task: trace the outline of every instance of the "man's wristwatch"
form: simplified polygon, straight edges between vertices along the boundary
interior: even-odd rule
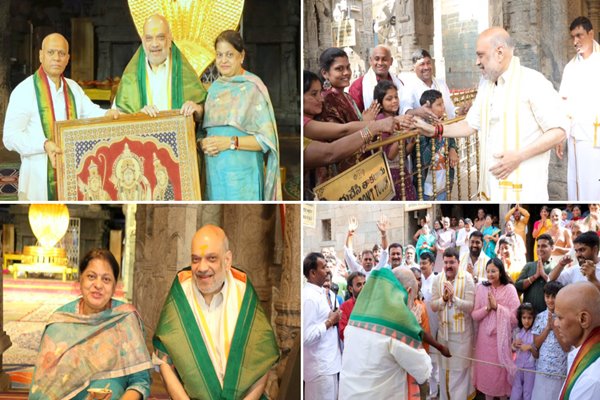
[[[230,144],[229,149],[232,150],[238,150],[239,146],[238,136],[232,136],[230,139]]]

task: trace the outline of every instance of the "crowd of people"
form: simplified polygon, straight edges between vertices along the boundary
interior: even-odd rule
[[[563,157],[562,142],[569,137],[568,200],[593,201],[599,197],[596,172],[584,167],[599,157],[598,148],[593,144],[596,111],[581,93],[589,83],[584,79],[600,66],[600,46],[594,39],[594,30],[588,18],[579,17],[572,21],[569,30],[577,54],[565,68],[559,94],[542,74],[523,65],[514,53],[515,43],[504,29],[495,27],[482,31],[476,43],[476,65],[483,72],[474,102],[455,107],[445,80],[434,77],[432,56],[422,48],[412,54],[412,71],[395,76],[390,70],[394,60],[391,49],[382,44],[370,49],[369,70],[353,82],[349,56],[340,48],[329,48],[320,53],[318,73],[304,71],[304,119],[305,199],[314,199],[312,189],[366,158],[372,150],[367,145],[392,136],[394,131],[417,128],[420,135],[402,138],[383,147],[395,188],[395,200],[433,199],[445,201],[454,181],[454,170],[459,160],[455,138],[477,135],[480,156],[477,195],[479,199],[490,201],[548,201],[548,172],[551,148],[555,148],[559,158]],[[441,121],[462,115],[466,118],[443,125]],[[503,90],[494,90],[499,85]]]
[[[303,331],[304,383],[306,399],[414,398],[429,399],[468,399],[478,391],[487,399],[592,399],[600,397],[600,382],[593,378],[600,370],[598,343],[600,332],[600,205],[591,203],[583,214],[581,205],[550,210],[544,205],[531,233],[530,213],[525,206],[516,204],[502,217],[502,230],[498,218],[481,209],[473,217],[444,216],[434,221],[427,215],[409,243],[402,244],[388,237],[390,223],[384,215],[375,223],[381,238],[374,246],[357,251],[353,246],[353,238],[359,227],[357,218],[350,218],[343,249],[328,248],[307,255],[303,266],[306,283],[303,289]],[[533,255],[524,244],[534,241]]]

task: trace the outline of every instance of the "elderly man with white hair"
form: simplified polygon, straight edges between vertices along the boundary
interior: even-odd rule
[[[422,383],[428,379],[431,373],[431,360],[421,344],[423,332],[416,318],[411,311],[418,291],[418,284],[411,270],[404,268],[395,268],[393,272],[388,269],[381,269],[372,272],[368,281],[357,300],[344,334],[345,338],[340,379],[340,398],[345,400],[371,398],[384,399],[407,399],[419,393],[419,386],[409,384],[407,374],[411,375],[417,382]]]
[[[568,122],[560,97],[550,82],[540,73],[521,65],[519,58],[513,55],[514,45],[510,35],[502,28],[494,27],[481,32],[476,45],[476,63],[483,74],[474,103],[464,120],[444,126],[440,125],[437,130],[437,137],[464,137],[478,133],[481,158],[478,197],[482,200],[510,202],[548,201],[548,171],[551,149],[565,138]],[[417,121],[417,125],[428,137],[436,136],[436,129],[423,121]]]

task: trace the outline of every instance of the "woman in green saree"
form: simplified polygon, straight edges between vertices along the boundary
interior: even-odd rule
[[[258,76],[242,69],[245,53],[242,38],[238,32],[230,30],[221,33],[215,41],[216,65],[221,77],[211,84],[206,101],[203,126],[208,136],[201,141],[202,149],[205,154],[206,176],[206,194],[209,200],[223,200],[276,201],[282,199],[279,165],[279,148],[276,121],[267,88]]]
[[[145,344],[142,321],[136,310],[132,305],[113,299],[120,266],[108,250],[97,249],[89,252],[82,260],[79,268],[82,297],[62,306],[51,315],[44,332],[30,390],[29,399],[39,400],[54,399],[74,399],[81,400],[91,398],[114,399],[145,399],[149,396],[151,380],[149,370],[152,366],[151,359]],[[102,393],[102,389],[107,394],[103,397],[88,397],[94,391]]]

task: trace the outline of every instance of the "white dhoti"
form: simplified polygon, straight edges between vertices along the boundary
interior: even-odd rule
[[[565,379],[558,378],[558,379],[545,375],[540,374],[536,374],[535,382],[533,388],[531,400],[541,400],[558,399],[560,395],[561,389]]]
[[[331,375],[321,375],[311,381],[305,381],[304,391],[305,399],[308,400],[338,400],[338,374],[333,374]]]
[[[575,201],[583,201],[594,202],[600,200],[600,168],[596,168],[600,163],[600,147],[593,147],[593,142],[582,140],[576,140],[570,136],[568,143],[568,199]]]
[[[474,389],[471,383],[471,361],[463,358],[456,357],[446,358],[442,356],[438,357],[439,364],[440,399],[451,400],[459,400],[468,399],[470,394],[474,393]],[[449,348],[450,353],[464,357],[470,358],[472,354],[472,333],[467,331],[460,333],[449,333],[450,340],[446,341],[438,337],[438,341]]]
[[[440,375],[440,394],[439,398],[442,400],[465,400],[470,399],[472,394],[474,394],[474,389],[471,384],[471,369],[459,370],[443,370],[442,368]]]

